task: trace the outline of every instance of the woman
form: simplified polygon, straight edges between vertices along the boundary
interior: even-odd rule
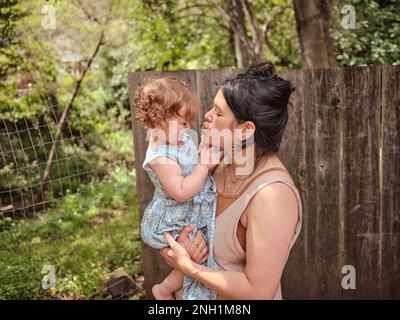
[[[277,154],[288,118],[288,110],[289,98],[294,89],[290,82],[277,76],[272,65],[264,63],[249,68],[246,72],[223,83],[214,100],[214,106],[205,116],[204,129],[219,130],[242,131],[243,135],[237,135],[242,151],[234,147],[230,163],[220,163],[213,173],[218,192],[218,206],[216,214],[215,245],[214,253],[218,266],[217,271],[205,267],[200,264],[207,256],[206,245],[198,235],[192,244],[186,235],[190,229],[184,229],[177,242],[168,234],[164,234],[171,247],[162,249],[161,253],[169,265],[181,271],[217,292],[219,299],[282,299],[280,281],[290,250],[299,235],[302,219],[302,210],[300,196],[289,174]],[[225,154],[229,154],[232,148],[230,144],[218,141]],[[243,163],[252,165],[251,173],[241,174],[238,169],[243,169]],[[253,132],[250,138],[254,143],[249,145],[248,131]],[[181,291],[175,295],[180,299]],[[234,146],[238,141],[234,139]],[[240,152],[242,158],[237,157]]]

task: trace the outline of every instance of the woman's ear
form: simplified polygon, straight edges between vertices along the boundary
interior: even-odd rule
[[[246,129],[249,129],[254,131],[255,129],[255,124],[251,121],[246,121],[244,124]]]
[[[254,132],[256,128],[253,122],[251,121],[247,121],[241,125],[243,127],[241,128],[242,132],[241,137],[243,141],[247,140]]]

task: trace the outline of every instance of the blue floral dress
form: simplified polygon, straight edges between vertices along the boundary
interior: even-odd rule
[[[168,157],[176,161],[182,169],[183,176],[189,176],[198,162],[198,154],[196,145],[188,133],[184,133],[183,138],[183,145],[179,148],[175,146],[160,145],[148,149],[143,164],[143,169],[147,171],[150,179],[155,187],[154,195],[152,200],[146,208],[141,223],[141,236],[143,241],[150,246],[157,249],[168,247],[168,244],[163,235],[164,232],[170,232],[175,241],[184,226],[195,224],[196,228],[188,235],[192,241],[199,228],[203,232],[205,239],[208,243],[209,247],[209,255],[207,260],[203,265],[217,270],[217,266],[214,257],[213,251],[215,224],[215,215],[217,196],[216,186],[213,178],[209,172],[199,192],[190,199],[184,202],[180,202],[171,197],[165,190],[160,183],[155,173],[148,164],[157,157],[164,156]],[[195,280],[185,275],[183,286],[183,300],[216,300],[216,293]]]

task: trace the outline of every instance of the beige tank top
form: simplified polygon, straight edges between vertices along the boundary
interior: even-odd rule
[[[230,195],[218,192],[217,212],[214,245],[214,254],[219,270],[244,272],[246,261],[246,254],[241,246],[237,237],[237,229],[239,221],[251,198],[262,188],[273,183],[283,183],[287,185],[292,189],[296,196],[298,205],[298,221],[288,251],[286,262],[288,258],[290,251],[294,244],[300,232],[302,223],[302,208],[301,199],[298,190],[290,180],[280,176],[272,175],[265,175],[265,173],[272,171],[286,171],[281,168],[270,168],[259,173],[247,182],[246,186],[236,195]],[[282,300],[281,285],[280,282],[273,300]],[[218,295],[216,299],[224,300],[224,297]]]

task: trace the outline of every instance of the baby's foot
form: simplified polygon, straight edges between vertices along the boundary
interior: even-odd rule
[[[170,292],[164,287],[160,284],[157,284],[152,287],[152,293],[156,300],[174,300],[172,293]]]

